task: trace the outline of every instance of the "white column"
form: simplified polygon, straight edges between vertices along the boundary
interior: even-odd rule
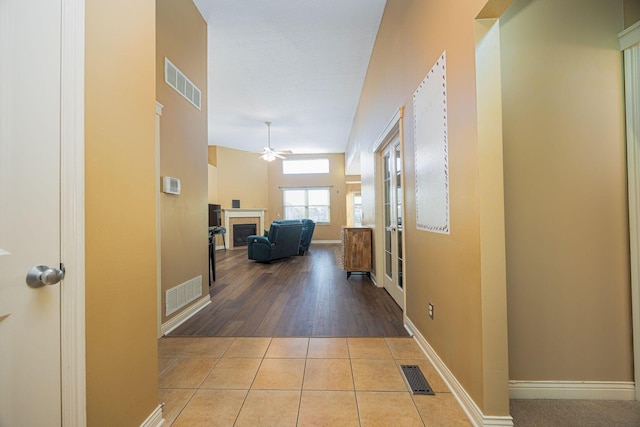
[[[636,400],[640,400],[640,257],[640,21],[633,26],[619,34],[621,48],[624,52],[627,142],[629,209],[630,249],[631,260],[632,310],[633,343],[634,349],[635,390]]]

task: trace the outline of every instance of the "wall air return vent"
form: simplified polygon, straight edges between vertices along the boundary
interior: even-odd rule
[[[173,88],[197,108],[201,110],[201,91],[170,61],[165,57],[165,82]]]
[[[168,316],[196,299],[202,295],[202,276],[198,276],[189,280],[166,291],[165,298],[165,315]]]

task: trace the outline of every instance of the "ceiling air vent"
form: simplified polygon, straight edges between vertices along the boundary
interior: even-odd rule
[[[197,108],[201,110],[201,91],[170,61],[165,57],[165,81]]]

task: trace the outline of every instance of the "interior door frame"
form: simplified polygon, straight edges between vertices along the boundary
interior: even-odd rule
[[[625,82],[625,96],[627,139],[627,159],[629,203],[630,262],[631,270],[631,292],[634,365],[635,393],[636,400],[640,402],[640,261],[640,21],[619,34],[620,47],[624,54]]]
[[[376,270],[376,276],[381,273],[380,280],[375,276],[376,287],[384,287],[384,225],[383,213],[379,202],[382,198],[383,184],[380,165],[380,154],[386,147],[391,142],[397,137],[399,138],[400,150],[404,154],[404,106],[400,106],[371,147],[371,151],[375,157],[375,188],[376,200],[375,204],[376,216],[374,235],[374,251]],[[407,268],[406,231],[403,224],[403,237],[402,242],[403,264],[402,287],[403,291],[403,321],[406,325],[406,296],[407,292],[406,275]],[[405,188],[405,167],[403,166],[401,173],[401,182],[403,194],[402,214],[404,223],[406,224],[406,198],[404,194]]]
[[[85,276],[84,157],[84,118],[85,0],[61,0],[62,9],[61,38],[61,132],[60,136],[61,148],[61,206],[61,258],[66,268],[66,275],[61,284],[61,374],[62,423],[64,427],[86,426],[86,367],[85,344]]]

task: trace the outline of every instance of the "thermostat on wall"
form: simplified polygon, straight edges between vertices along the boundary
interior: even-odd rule
[[[166,176],[168,177],[163,177],[163,181],[162,192],[170,194],[176,194],[176,195],[180,194],[181,186],[180,179],[174,177],[170,177]]]

